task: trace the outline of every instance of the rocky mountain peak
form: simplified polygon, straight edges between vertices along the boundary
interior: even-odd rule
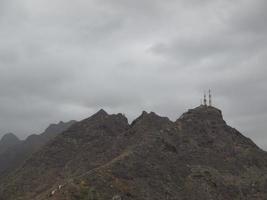
[[[113,115],[108,114],[105,110],[101,109],[99,111],[94,114],[90,117],[82,121],[82,124],[90,123],[91,125],[93,121],[94,122],[97,124],[101,124],[105,121],[115,120],[116,121],[120,121],[120,119],[123,123],[127,123],[128,125],[128,121],[127,119],[124,115],[120,113],[116,114],[111,114]]]
[[[82,121],[83,124],[87,123],[91,123],[93,121],[97,122],[101,122],[106,119],[110,116],[105,110],[101,109],[100,110],[88,118]]]
[[[4,135],[1,140],[2,142],[13,141],[19,141],[18,137],[14,134],[12,133],[8,133]]]
[[[92,117],[94,117],[99,116],[97,117],[102,116],[100,117],[108,116],[108,114],[104,109],[100,109],[99,111],[95,113]]]
[[[225,123],[221,110],[220,110],[217,108],[210,106],[206,106],[202,105],[193,109],[190,109],[181,116],[177,121],[189,121],[187,122],[194,121],[201,121],[221,123]]]
[[[111,135],[116,136],[120,134],[124,131],[129,128],[128,120],[124,115],[120,113],[118,114],[109,114],[105,111],[102,109],[96,113],[89,117],[75,124],[65,133],[63,135],[73,138],[95,137],[97,137],[101,136],[105,131],[105,135]],[[97,131],[92,131],[92,130],[96,130]]]
[[[43,136],[48,139],[52,139],[54,137],[58,134],[64,131],[65,130],[66,130],[72,125],[76,123],[76,121],[74,120],[73,120],[66,122],[60,121],[59,123],[55,124],[50,124],[41,135],[42,136]]]
[[[17,136],[12,133],[8,133],[4,135],[0,141],[0,153],[3,152],[9,148],[19,143],[20,143],[20,141]]]
[[[160,116],[153,112],[147,113],[149,112],[143,111],[141,115],[136,119],[132,122],[131,127],[143,127],[156,128],[161,127],[163,124],[170,123],[172,122],[166,117],[164,117]]]

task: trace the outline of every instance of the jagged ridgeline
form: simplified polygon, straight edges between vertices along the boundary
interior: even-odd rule
[[[0,185],[0,200],[6,200],[86,200],[116,200],[120,199],[127,200],[206,200],[210,199],[217,200],[262,200],[267,199],[267,153],[260,149],[250,140],[234,129],[228,126],[223,119],[221,111],[211,106],[202,105],[185,113],[176,121],[172,122],[168,118],[145,112],[130,124],[122,114],[110,115],[102,110],[89,118],[75,124],[52,140],[29,158],[24,164],[11,174],[2,179]]]

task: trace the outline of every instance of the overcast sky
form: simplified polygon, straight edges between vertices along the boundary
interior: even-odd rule
[[[263,148],[267,149],[267,50],[267,0],[112,0],[0,0],[0,133],[13,132],[22,138],[30,134],[42,132],[50,123],[75,119],[79,120],[89,116],[101,108],[105,109],[110,113],[122,112],[126,114],[130,121],[144,110],[157,112],[174,120],[188,109],[199,105],[203,91],[211,88],[214,96],[214,104],[223,111],[225,120]]]

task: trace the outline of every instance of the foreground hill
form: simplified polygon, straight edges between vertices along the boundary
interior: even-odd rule
[[[5,176],[19,166],[28,158],[35,152],[42,148],[49,140],[50,140],[67,129],[73,124],[76,122],[74,121],[70,121],[65,123],[61,122],[57,124],[51,124],[42,134],[38,135],[33,135],[29,136],[26,140],[22,141],[21,141],[13,134],[8,134],[3,137],[0,143],[0,180],[1,182],[1,177]]]
[[[236,130],[228,126],[223,119],[221,111],[213,107],[201,106],[184,113],[175,123],[166,118],[158,116],[154,113],[143,112],[130,126],[123,114],[108,115],[103,109],[91,117],[73,125],[66,131],[59,135],[37,152],[19,169],[0,183],[0,200],[32,199],[41,200],[47,199],[60,200],[91,199],[102,200],[121,199],[128,200],[132,199],[141,200],[206,200],[210,199],[223,200],[238,200],[242,199],[257,200],[267,199],[267,153],[258,148],[251,140],[245,137]]]

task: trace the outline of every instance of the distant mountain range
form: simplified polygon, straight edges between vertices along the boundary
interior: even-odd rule
[[[6,150],[13,146],[20,144],[21,141],[17,138],[17,136],[12,133],[8,133],[4,135],[0,141],[0,154],[4,153]]]
[[[57,124],[51,124],[42,134],[38,135],[33,135],[29,136],[26,140],[19,140],[13,133],[9,133],[3,136],[0,142],[0,177],[7,174],[18,167],[28,158],[35,152],[37,151],[50,140],[57,136],[59,134],[66,130],[76,122],[74,121],[70,121],[65,123],[61,122]]]
[[[245,137],[235,129],[227,125],[219,109],[209,106],[200,106],[184,113],[177,121],[173,122],[152,112],[150,113],[144,112],[130,124],[123,114],[109,115],[103,109],[90,117],[74,124],[55,137],[50,137],[49,141],[36,151],[10,173],[4,173],[0,180],[0,200],[119,200],[250,200],[267,200],[267,153],[255,145],[250,139]]]

